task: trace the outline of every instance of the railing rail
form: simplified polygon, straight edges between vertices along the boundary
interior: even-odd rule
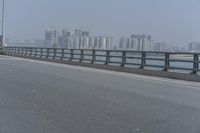
[[[79,62],[98,63],[102,63],[106,65],[118,65],[122,67],[129,67],[136,66],[140,69],[158,68],[162,71],[171,71],[175,70],[182,71],[188,71],[192,74],[198,74],[200,71],[199,65],[200,63],[199,59],[200,53],[177,52],[158,52],[146,51],[114,50],[106,50],[84,49],[72,49],[52,48],[48,48],[26,47],[3,47],[5,48],[1,49],[1,54],[11,55],[26,56],[41,58],[49,58],[59,60],[77,61]],[[189,65],[183,65],[185,64],[183,63],[187,64]]]

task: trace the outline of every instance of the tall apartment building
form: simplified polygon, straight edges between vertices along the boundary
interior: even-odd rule
[[[84,37],[80,37],[82,38],[82,42],[81,49],[87,49],[89,46],[89,37],[87,36],[82,36]]]
[[[80,29],[75,29],[74,35],[77,37],[81,37],[82,35],[82,30]]]
[[[94,45],[94,49],[98,49],[99,47],[100,42],[100,38],[96,36],[95,39]]]
[[[129,38],[121,37],[119,43],[119,49],[128,50],[144,51],[152,51],[153,49],[153,41],[151,36],[149,35],[138,35],[134,34]]]
[[[121,37],[120,40],[119,45],[119,49],[123,50],[127,50],[130,49],[131,41],[131,39],[129,38]]]
[[[99,44],[98,48],[101,49],[105,49],[106,45],[106,37],[100,36]]]
[[[106,45],[105,49],[107,49],[111,50],[113,46],[113,38],[111,37],[107,37],[106,40]]]
[[[58,48],[59,46],[59,32],[55,30],[46,30],[45,33],[45,47],[51,47]]]
[[[130,49],[136,50],[139,51],[152,51],[153,49],[153,41],[151,35],[137,35],[133,34],[132,36],[131,34],[131,40]]]
[[[188,48],[190,49],[187,49],[191,52],[200,52],[200,43],[198,42],[192,42],[188,44]]]
[[[167,51],[167,47],[166,43],[162,42],[158,42],[154,43],[154,51],[164,52]]]
[[[95,37],[90,36],[89,39],[89,44],[88,48],[90,49],[94,49],[95,47]]]

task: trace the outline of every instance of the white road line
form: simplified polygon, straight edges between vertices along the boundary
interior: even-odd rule
[[[38,61],[38,60],[27,59],[14,57],[10,57],[8,58],[12,58],[16,60],[22,60],[32,62],[36,62],[36,63],[52,65],[62,67],[73,69],[77,70],[90,71],[98,73],[112,74],[117,75],[129,77],[133,78],[137,78],[137,79],[149,81],[149,80],[154,81],[159,81],[156,83],[164,83],[175,84],[179,86],[183,87],[184,84],[184,87],[188,87],[198,89],[200,89],[200,83],[189,81],[184,81],[175,79],[171,79],[159,77],[143,75],[121,72],[117,72],[108,70],[99,69],[87,67],[76,66],[74,65],[61,64],[53,62]]]

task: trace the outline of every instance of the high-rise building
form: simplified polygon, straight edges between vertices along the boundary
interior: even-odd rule
[[[87,36],[83,36],[82,39],[82,47],[80,48],[87,49],[89,46],[89,37]]]
[[[53,35],[51,34],[53,34],[51,30],[46,30],[45,33],[45,47],[52,47],[52,41]]]
[[[59,32],[55,30],[46,30],[45,33],[45,47],[52,47],[56,48],[59,47]]]
[[[91,49],[94,49],[95,47],[95,37],[90,36],[89,39],[89,47],[87,48]]]
[[[106,49],[106,40],[107,38],[103,36],[100,36],[99,39],[99,44],[98,48],[101,49]]]
[[[167,48],[166,43],[162,42],[158,42],[154,43],[154,49],[152,50],[156,51],[163,52],[167,51]]]
[[[61,48],[73,48],[74,46],[73,47],[74,43],[74,36],[72,32],[68,31],[65,29],[63,30],[62,31],[62,35],[60,37],[60,44]]]
[[[129,38],[121,37],[119,43],[119,49],[123,50],[127,50],[129,45]]]
[[[132,36],[131,34],[131,39],[130,43],[131,41],[130,47],[131,49],[141,51],[152,51],[153,49],[153,41],[151,36],[149,35],[144,35],[146,34],[142,35],[137,35],[133,34]]]
[[[74,36],[74,43],[72,48],[76,49],[80,49],[80,38],[76,36]]]
[[[192,42],[188,44],[189,51],[192,52],[200,52],[200,43],[198,42]]]
[[[60,47],[63,48],[68,48],[67,43],[67,30],[63,29],[62,32],[62,34],[59,38]]]
[[[75,36],[80,37],[82,36],[82,30],[80,29],[75,29]]]
[[[75,44],[74,40],[75,42],[75,37],[73,36],[68,36],[67,39],[67,44],[69,49],[75,48],[74,47],[74,42]]]
[[[131,40],[131,46],[134,50],[141,51],[142,50],[141,41],[142,43],[141,36],[142,35],[137,35],[133,34],[132,36],[131,34],[131,38],[132,42]]]
[[[82,33],[82,36],[85,36],[89,37],[90,35],[88,31],[82,31],[81,35]]]
[[[55,30],[51,32],[53,32],[52,44],[53,42],[53,48],[59,48],[60,47],[59,44],[59,32]]]
[[[95,37],[94,49],[98,49],[99,47],[100,42],[100,38],[99,37]]]
[[[112,49],[112,38],[111,37],[107,37],[106,40],[106,45],[105,49]]]

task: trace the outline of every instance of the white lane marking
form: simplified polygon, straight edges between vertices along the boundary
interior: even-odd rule
[[[184,81],[175,79],[171,79],[159,77],[145,75],[133,74],[122,72],[118,72],[107,70],[93,68],[87,67],[76,66],[74,65],[61,64],[53,62],[37,61],[39,60],[27,59],[23,58],[11,57],[7,56],[10,58],[12,58],[18,60],[22,60],[32,62],[34,62],[42,64],[54,65],[55,66],[68,68],[76,70],[90,71],[98,73],[112,74],[117,75],[129,77],[133,78],[137,78],[137,81],[140,77],[140,80],[153,81],[159,81],[156,83],[161,83],[161,84],[165,83],[174,84],[181,87],[187,87],[196,89],[200,89],[200,83],[189,81]]]

